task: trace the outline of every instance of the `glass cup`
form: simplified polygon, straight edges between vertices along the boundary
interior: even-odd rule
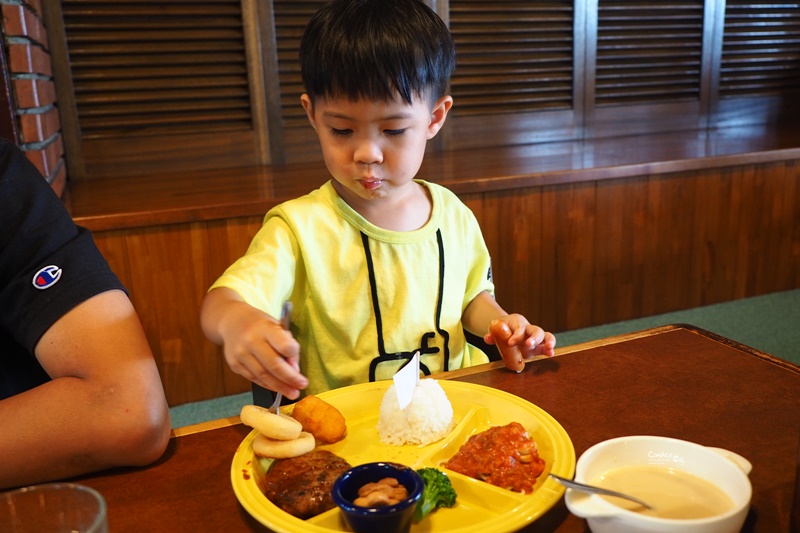
[[[106,505],[104,498],[95,490],[86,486],[70,483],[47,483],[0,493],[0,528],[3,532],[16,533],[108,533]]]

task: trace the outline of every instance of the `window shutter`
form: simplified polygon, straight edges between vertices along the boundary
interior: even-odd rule
[[[62,4],[65,31],[69,48],[75,98],[82,134],[85,139],[146,133],[185,132],[200,129],[217,132],[251,128],[250,99],[240,0],[217,0],[205,3],[199,2],[94,1],[64,0]]]
[[[442,136],[445,140],[442,148],[462,148],[474,145],[510,144],[569,137],[575,133],[573,102],[573,0],[554,0],[550,2],[450,0],[448,4],[449,25],[457,47],[457,66],[451,82],[452,93],[456,102]],[[299,104],[302,87],[297,56],[300,38],[308,20],[325,1],[274,0],[276,35],[280,78],[283,127],[288,161],[320,159],[318,143]]]
[[[429,149],[455,149],[649,133],[768,122],[788,115],[800,83],[800,6],[797,1],[768,3],[740,0],[726,0],[451,0],[430,1],[448,22],[457,46],[457,66],[450,84],[455,103],[444,128]],[[296,50],[308,20],[326,0],[46,0],[51,48],[63,46],[54,56],[60,110],[68,158],[72,178],[253,165],[270,162],[270,140],[278,163],[321,159],[318,142],[298,101],[303,90]]]
[[[703,5],[711,0],[662,0],[644,3],[639,0],[599,0],[596,15],[596,36],[589,36],[589,47],[594,46],[594,62],[587,66],[587,122],[586,137],[610,137],[696,129],[704,126],[704,110],[708,100],[708,83],[703,74],[703,67],[709,68],[710,50],[704,50],[704,24],[708,20]]]
[[[573,93],[573,0],[551,2],[450,0],[450,26],[457,48],[457,66],[451,82],[453,96],[457,103],[452,111],[457,116],[504,113],[520,113],[553,109],[571,109]]]
[[[254,94],[249,68],[259,68],[249,57],[243,6],[254,4],[237,0],[61,0],[59,13],[70,75],[72,102],[79,135],[83,167],[77,174],[87,178],[173,169],[178,170],[238,166],[261,163],[266,156],[263,120],[254,116],[254,103],[264,95]]]
[[[304,111],[300,104],[300,97],[304,91],[301,75],[298,55],[301,38],[308,22],[315,12],[324,4],[326,0],[273,0],[281,107],[286,161],[321,160],[321,155],[315,133],[309,124]]]
[[[726,7],[721,70],[720,75],[720,97],[725,98],[766,95],[800,88],[800,2],[773,2],[769,3],[740,0],[728,0]]]
[[[687,100],[700,99],[703,32],[703,0],[644,2],[640,0],[599,0],[596,63],[595,106]]]
[[[441,136],[441,147],[445,149],[465,149],[481,146],[520,144],[570,139],[580,134],[581,95],[582,87],[576,87],[576,64],[582,65],[583,42],[575,40],[575,14],[572,0],[531,1],[527,0],[484,1],[470,0],[449,0],[449,25],[457,47],[457,65],[450,84],[455,103]]]

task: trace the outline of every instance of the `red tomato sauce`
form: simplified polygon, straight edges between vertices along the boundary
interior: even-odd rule
[[[472,478],[484,481],[496,486],[518,492],[531,493],[536,480],[544,470],[545,462],[539,456],[535,443],[521,424],[513,422],[505,426],[492,427],[485,431],[471,436],[453,457],[445,463],[444,467]]]

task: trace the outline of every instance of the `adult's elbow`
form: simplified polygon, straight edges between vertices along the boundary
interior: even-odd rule
[[[148,465],[160,459],[166,450],[170,438],[171,428],[169,412],[165,405],[164,412],[159,415],[153,417],[145,423],[144,422],[139,430],[139,438],[140,442],[139,451],[135,456],[136,464],[141,465]]]
[[[169,442],[171,427],[168,407],[162,395],[156,395],[155,399],[151,397],[139,404],[136,410],[130,410],[127,414],[125,423],[117,426],[116,433],[111,441],[116,443],[116,451],[110,450],[117,455],[117,465],[122,466],[144,466],[149,465],[161,458],[165,451]]]

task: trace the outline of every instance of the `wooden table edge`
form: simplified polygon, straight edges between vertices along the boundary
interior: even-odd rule
[[[184,436],[206,431],[227,427],[241,423],[240,417],[236,415],[237,416],[225,417],[171,429],[171,438]]]
[[[628,341],[632,339],[648,337],[678,330],[686,330],[734,348],[794,373],[800,374],[800,367],[792,363],[720,335],[690,324],[670,324],[585,342],[556,349],[555,357],[599,347]],[[176,428],[171,431],[171,437],[179,437],[230,426],[241,423],[240,416],[231,416]],[[505,367],[501,360],[435,375],[435,379],[454,379]],[[545,356],[538,356],[527,361],[527,363],[548,358]]]
[[[584,351],[594,348],[628,341],[633,339],[642,338],[679,330],[686,330],[734,348],[792,372],[800,374],[800,367],[792,363],[720,335],[690,324],[677,323],[659,326],[571,345],[556,349],[554,357],[562,356],[567,354]],[[454,379],[504,367],[503,361],[495,361],[489,363],[452,371],[437,375],[435,379]],[[545,356],[538,356],[526,361],[526,364],[548,358]]]

